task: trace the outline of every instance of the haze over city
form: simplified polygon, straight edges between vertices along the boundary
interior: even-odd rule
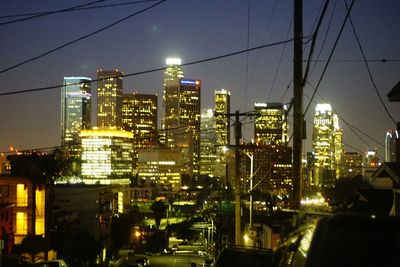
[[[245,50],[254,47],[289,40],[293,35],[293,6],[291,1],[182,1],[138,1],[134,4],[57,13],[25,21],[6,23],[19,17],[6,17],[11,15],[58,10],[81,5],[82,1],[60,1],[18,2],[5,0],[0,3],[0,34],[3,38],[0,44],[1,61],[0,66],[0,94],[43,87],[61,85],[65,76],[85,76],[95,79],[97,69],[118,69],[128,74],[165,67],[165,57],[181,57],[183,64]],[[345,150],[365,151],[369,148],[378,148],[378,155],[383,156],[385,130],[396,127],[382,105],[372,83],[351,25],[348,20],[314,100],[306,114],[307,126],[307,138],[304,151],[310,151],[313,113],[317,102],[327,101],[339,115],[340,126],[343,130]],[[222,88],[232,91],[232,110],[251,111],[255,102],[276,102],[289,103],[293,95],[293,43],[289,42],[232,56],[183,67],[185,77],[202,80],[202,108],[213,108],[213,92]],[[394,0],[380,1],[355,1],[351,14],[351,18],[380,96],[394,120],[399,121],[400,107],[399,103],[389,103],[386,95],[400,81],[399,18],[400,2]],[[18,149],[27,149],[58,146],[60,142],[60,86],[52,89],[35,92],[0,96],[0,105],[2,128],[0,132],[0,152],[7,152],[12,145]],[[345,1],[331,1],[327,11],[317,40],[314,58],[320,61],[311,63],[311,72],[304,90],[304,109],[307,105],[333,47],[346,14]],[[150,93],[159,95],[159,114],[161,114],[162,83],[163,71],[124,77],[124,92]],[[304,1],[304,59],[307,59],[310,43],[306,37],[312,35],[324,1]],[[20,62],[34,57],[102,28],[130,15],[132,17],[92,36],[28,63],[7,71],[6,69]],[[244,124],[245,139],[249,141],[252,136],[252,124]],[[98,5],[113,3],[129,3],[125,1],[101,1]],[[152,5],[156,5],[137,15],[132,15]],[[352,131],[348,125],[355,126],[358,130]],[[289,124],[289,132],[294,128]],[[96,84],[91,88],[95,92]]]

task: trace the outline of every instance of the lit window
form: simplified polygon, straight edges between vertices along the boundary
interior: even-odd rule
[[[26,207],[28,204],[28,195],[27,188],[25,184],[17,184],[16,201],[17,206],[22,206]]]
[[[17,212],[16,215],[16,234],[20,234],[23,235],[27,234],[27,214],[24,212]]]

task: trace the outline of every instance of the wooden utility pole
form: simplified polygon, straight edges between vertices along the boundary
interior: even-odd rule
[[[294,89],[294,109],[293,113],[294,119],[293,124],[293,183],[292,208],[295,209],[299,209],[302,193],[302,143],[303,135],[302,137],[303,129],[303,92],[302,47],[302,39],[303,35],[302,30],[302,0],[294,0],[294,69],[293,73]]]
[[[239,246],[242,244],[241,223],[241,192],[240,171],[240,159],[239,150],[241,134],[241,123],[239,119],[240,117],[239,111],[236,111],[235,114],[235,245]]]

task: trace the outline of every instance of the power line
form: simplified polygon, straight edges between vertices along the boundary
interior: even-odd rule
[[[329,20],[327,28],[325,32],[325,35],[323,39],[322,44],[319,51],[317,56],[317,60],[319,60],[320,57],[325,46],[328,36],[329,32],[331,28],[334,16],[336,9],[337,4],[337,0],[335,0],[333,7],[332,13]],[[312,70],[311,68],[310,75],[311,75],[315,69],[317,65],[318,64],[314,64]],[[311,58],[307,60],[310,62],[315,62],[317,61],[313,60]]]
[[[92,5],[93,3],[100,2],[109,1],[107,0],[100,0],[98,1],[97,1],[86,4],[79,6],[72,7],[67,9],[63,9],[51,11],[46,11],[29,13],[17,14],[10,15],[0,16],[0,19],[11,18],[21,17],[32,16],[38,16],[40,15],[44,16],[57,13],[62,13],[76,11],[95,9],[114,7],[129,5],[142,3],[153,2],[158,0],[142,0],[119,3],[100,5],[89,7],[86,5]],[[20,21],[14,20],[16,21],[8,21],[5,23],[0,23],[0,25],[14,23]],[[31,17],[33,18],[29,18],[27,19],[32,19],[37,17]]]
[[[332,60],[331,58],[330,62],[347,63],[356,62],[360,62],[364,63],[365,61],[375,63],[381,63],[396,62],[400,62],[400,59],[338,59]],[[319,60],[309,60],[312,62],[326,62],[329,60],[323,60],[325,59]]]
[[[326,0],[320,17],[315,30],[312,36],[312,41],[308,57],[308,59],[304,75],[303,76],[302,86],[304,86],[306,81],[308,78],[308,76],[310,68],[310,59],[312,59],[314,52],[316,42],[319,30],[323,20],[325,16],[326,11],[329,4],[330,0]]]
[[[306,114],[312,102],[313,97],[314,98],[317,91],[323,78],[331,59],[338,43],[342,33],[344,29],[344,27],[348,19],[355,0],[352,0],[350,7],[347,11],[347,13],[345,18],[343,22],[338,35],[335,41],[334,45],[328,58],[328,59],[327,63],[326,63],[320,78],[311,97],[310,101],[307,106],[303,114],[304,117]]]
[[[352,30],[357,41],[358,46],[362,55],[370,80],[380,101],[380,102],[384,108],[384,109],[389,117],[396,126],[396,122],[393,117],[390,113],[380,94],[373,77],[368,62],[366,61],[366,57],[360,41],[356,32],[355,27],[351,18],[350,13],[349,14],[349,19],[352,29]],[[346,0],[344,0],[345,5],[347,10],[349,9]]]
[[[97,34],[118,24],[133,17],[153,8],[168,0],[160,0],[160,1],[132,14],[129,15],[110,24],[95,31],[80,37],[72,41],[66,43],[60,46],[59,46],[39,55],[26,60],[20,62],[14,65],[1,70],[0,69],[0,74],[4,73],[11,70],[28,63],[36,60],[62,49],[63,48],[90,37]]]
[[[279,45],[291,42],[293,41],[293,38],[273,43],[263,45],[239,51],[226,54],[208,58],[204,59],[181,64],[181,66],[186,66],[198,64],[207,62],[221,59],[245,53],[247,52],[265,48]],[[26,93],[41,91],[57,88],[64,86],[63,84],[59,85],[42,87],[9,92],[0,93],[0,97],[2,96],[19,94]],[[119,76],[108,77],[110,78],[127,77],[134,76],[151,73],[165,70],[167,68],[165,67],[158,68],[142,71],[126,74]],[[104,79],[94,79],[96,80],[91,80],[91,82],[98,82]],[[165,1],[167,0],[162,0]],[[75,83],[78,84],[80,83]]]
[[[30,16],[30,17],[12,20],[0,23],[0,26],[2,26],[18,22],[26,21],[41,17],[42,17],[53,14],[65,12],[70,11],[72,11],[78,8],[82,8],[87,6],[101,2],[108,1],[106,0],[95,0],[97,1],[90,2],[86,4],[83,4],[79,5],[64,9],[52,11],[37,13]]]

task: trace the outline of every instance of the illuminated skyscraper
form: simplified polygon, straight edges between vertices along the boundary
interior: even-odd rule
[[[118,70],[106,71],[108,70],[98,70],[97,73],[98,82],[97,93],[97,127],[105,127],[117,129],[121,129],[122,125],[122,101],[123,79],[123,73]]]
[[[133,132],[135,149],[144,148],[157,146],[157,105],[157,95],[153,94],[144,94],[132,93],[130,94],[123,94],[122,113],[122,122],[124,130]]]
[[[184,77],[183,72],[181,65],[181,59],[179,58],[167,58],[166,61],[167,68],[165,69],[164,74],[164,87],[166,86],[166,82],[169,81],[176,80],[180,79]]]
[[[338,117],[333,111],[331,105],[326,103],[324,104],[318,104],[315,111],[313,133],[313,143],[312,141],[314,157],[314,173],[311,186],[313,186],[318,189],[321,188],[329,188],[333,186],[335,181],[338,177],[337,173],[341,163],[341,159],[343,151],[342,146],[342,135],[340,127],[339,129]]]
[[[216,141],[217,149],[219,156],[221,160],[225,158],[222,150],[223,146],[229,145],[230,141],[230,131],[229,118],[226,114],[230,113],[230,92],[226,90],[223,89],[214,91],[215,109],[215,119],[216,135],[217,139]]]
[[[80,130],[91,128],[91,87],[90,85],[91,79],[84,77],[64,77],[64,83],[61,89],[61,145],[64,152],[70,157],[74,158],[78,157],[80,141],[79,134]]]
[[[179,58],[167,58],[166,61],[166,66],[167,66],[164,72],[163,85],[164,89],[163,96],[163,102],[165,107],[166,97],[166,89],[167,83],[169,83],[172,81],[177,81],[182,78],[184,77],[183,71],[181,65],[181,59]],[[160,143],[165,146],[167,142],[166,138],[165,125],[165,116],[164,116],[161,121],[161,128],[164,130],[160,132]]]
[[[157,123],[157,95],[149,94],[142,94],[133,93],[129,94],[123,94],[122,113],[122,119],[123,129],[133,133],[133,142],[134,152],[133,163],[134,169],[137,165],[138,149],[154,147],[158,144]]]
[[[255,103],[254,107],[255,111],[254,136],[256,143],[261,143],[275,145],[283,145],[287,143],[288,139],[287,131],[288,133],[286,110],[287,112],[287,107],[281,103]]]
[[[188,173],[198,173],[199,169],[200,151],[200,98],[201,80],[178,79],[180,80],[167,80],[164,89],[164,124],[166,136],[166,145],[171,148],[181,148],[188,164]]]
[[[213,112],[211,109],[204,109],[201,114],[200,139],[200,173],[211,176],[211,177],[215,175],[215,169],[217,165],[216,142],[215,120]]]
[[[82,140],[82,180],[87,184],[128,184],[132,175],[132,163],[133,145],[132,143],[133,133],[131,132],[120,130],[114,130],[106,128],[95,128],[92,130],[82,130],[80,136]]]

